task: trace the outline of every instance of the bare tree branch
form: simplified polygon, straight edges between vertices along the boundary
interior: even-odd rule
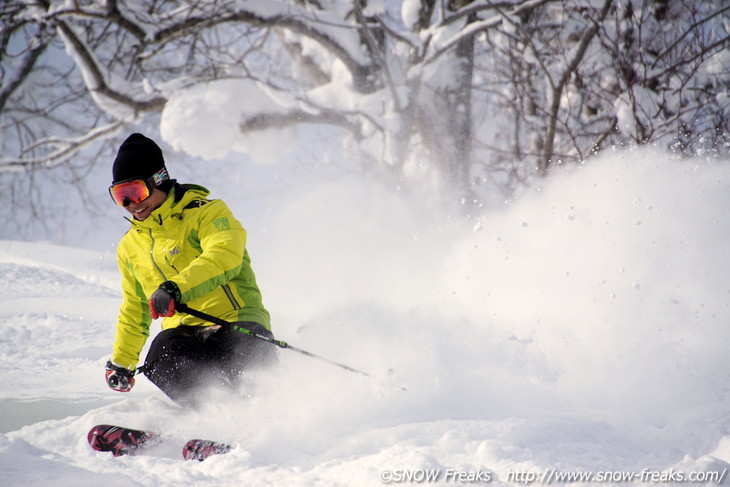
[[[544,174],[547,170],[552,160],[555,140],[555,130],[559,112],[561,99],[564,89],[572,74],[576,71],[586,52],[589,45],[599,29],[601,24],[608,14],[614,0],[605,0],[603,5],[596,19],[593,19],[590,26],[583,35],[573,55],[558,81],[553,87],[551,94],[552,100],[550,104],[549,113],[548,124],[545,137],[544,155],[538,166],[539,171]]]

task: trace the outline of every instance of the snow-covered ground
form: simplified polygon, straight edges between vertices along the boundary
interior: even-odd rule
[[[283,349],[279,368],[257,379],[255,393],[232,397],[211,390],[211,404],[200,411],[180,410],[142,377],[129,395],[107,389],[102,368],[110,353],[120,292],[113,247],[125,228],[120,209],[118,233],[103,231],[97,247],[0,240],[0,483],[4,486],[241,486],[246,485],[367,486],[432,480],[441,484],[564,484],[559,475],[585,472],[584,486],[608,478],[622,485],[682,480],[693,485],[716,484],[717,476],[730,477],[730,164],[716,161],[677,161],[663,153],[627,150],[546,180],[541,188],[490,212],[479,222],[454,219],[356,178],[323,179],[272,195],[250,178],[243,182],[258,198],[239,198],[224,177],[203,182],[226,200],[248,229],[253,263],[280,340],[365,371],[377,377],[374,381]],[[115,458],[89,449],[85,433],[98,422],[163,431],[169,441],[145,455]],[[194,436],[232,442],[233,452],[201,462],[180,461],[181,442]]]

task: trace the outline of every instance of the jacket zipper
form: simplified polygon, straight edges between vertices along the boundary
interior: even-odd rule
[[[236,300],[228,284],[224,284],[220,287],[222,287],[225,293],[232,305],[235,310],[241,309],[241,307]]]
[[[155,260],[153,252],[154,252],[155,240],[152,233],[152,229],[149,229],[150,239],[151,239],[150,256],[152,263],[161,275],[164,281],[167,281],[166,275],[158,265]]]

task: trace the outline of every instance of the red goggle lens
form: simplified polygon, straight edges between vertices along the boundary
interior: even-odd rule
[[[150,196],[152,189],[148,181],[140,179],[124,182],[114,185],[109,188],[109,193],[116,204],[120,206],[126,206],[131,202],[138,203],[145,200]]]

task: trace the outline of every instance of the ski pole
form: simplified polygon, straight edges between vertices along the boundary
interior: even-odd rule
[[[320,360],[348,371],[361,375],[370,379],[374,379],[371,375],[365,372],[315,354],[293,346],[284,341],[256,333],[246,328],[208,314],[198,310],[193,309],[182,303],[176,303],[176,310],[219,325],[226,326],[232,326],[234,330],[245,334],[260,340],[265,341],[283,349],[288,349],[306,356]]]

